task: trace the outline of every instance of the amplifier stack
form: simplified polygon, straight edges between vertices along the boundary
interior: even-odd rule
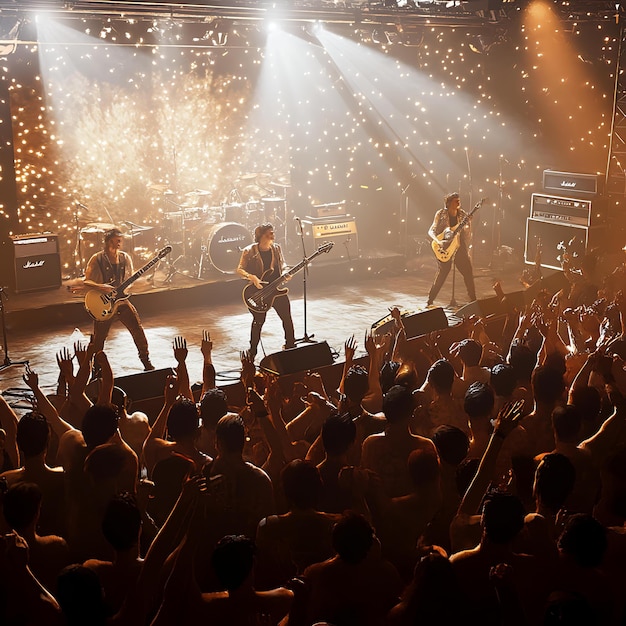
[[[541,242],[541,266],[554,269],[563,269],[558,257],[563,253],[559,248],[565,246],[569,254],[581,257],[600,240],[605,218],[606,202],[602,194],[602,178],[598,175],[561,172],[545,169],[543,176],[543,185],[545,193],[532,193],[530,215],[526,222],[525,252],[524,259],[527,264],[535,264],[538,246]]]
[[[57,234],[46,233],[12,236],[11,238],[13,253],[13,291],[17,293],[59,288],[62,284],[61,273],[61,264]]]

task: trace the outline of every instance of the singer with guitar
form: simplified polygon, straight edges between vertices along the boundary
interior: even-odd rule
[[[254,232],[255,243],[245,247],[242,252],[237,272],[241,276],[248,281],[258,290],[278,279],[287,267],[285,263],[280,245],[274,242],[275,237],[273,225],[267,223],[257,226]],[[295,336],[289,298],[286,292],[277,294],[271,305],[276,311],[282,322],[285,338],[285,349],[295,347]],[[253,319],[251,327],[250,347],[249,352],[253,359],[256,355],[261,335],[261,330],[266,318],[266,310],[255,310],[249,306]],[[287,276],[284,280],[288,280],[291,276]]]
[[[104,294],[110,294],[133,274],[133,265],[131,256],[121,250],[123,234],[119,229],[113,228],[105,233],[103,250],[93,255],[88,262],[85,274],[84,284]],[[124,299],[117,303],[115,314],[108,319],[101,321],[94,319],[94,342],[96,351],[102,350],[114,319],[119,319],[130,332],[137,348],[139,357],[146,371],[155,369],[149,358],[148,344],[147,339],[136,309],[128,300]]]
[[[433,222],[428,232],[432,240],[433,249],[437,258],[438,268],[434,281],[429,293],[427,306],[432,306],[449,273],[453,263],[462,275],[471,302],[476,300],[476,293],[472,266],[468,251],[471,234],[469,219],[482,203],[478,204],[470,214],[465,213],[461,208],[461,203],[459,194],[455,192],[444,196],[445,206],[436,212]]]

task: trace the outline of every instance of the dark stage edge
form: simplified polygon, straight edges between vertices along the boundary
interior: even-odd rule
[[[215,272],[200,280],[186,274],[176,274],[168,284],[164,283],[165,276],[156,272],[154,283],[135,284],[131,290],[133,303],[142,317],[148,319],[152,313],[204,305],[211,306],[235,301],[241,298],[241,292],[246,283],[235,274],[223,274]],[[81,282],[79,278],[63,281],[61,288],[27,293],[11,294],[5,304],[6,325],[8,330],[25,330],[35,328],[85,324],[91,320],[84,307],[84,295],[72,293],[72,288]],[[391,251],[374,251],[370,256],[349,260],[317,261],[310,264],[307,282],[308,286],[338,284],[403,272],[407,268],[404,255]],[[302,271],[293,277],[288,286],[293,295],[303,294]]]

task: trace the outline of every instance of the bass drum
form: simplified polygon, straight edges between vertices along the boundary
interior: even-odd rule
[[[205,225],[198,231],[196,242],[199,243],[201,255],[207,257],[211,264],[219,271],[226,274],[235,273],[239,263],[242,249],[253,242],[251,234],[242,224],[231,222],[225,222],[212,225]]]

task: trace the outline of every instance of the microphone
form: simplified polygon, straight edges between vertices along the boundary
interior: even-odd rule
[[[75,204],[80,208],[85,210],[89,210],[87,209],[89,208],[80,202],[76,200],[75,199]]]
[[[300,221],[301,218],[300,217],[296,215],[293,219],[296,221]]]

